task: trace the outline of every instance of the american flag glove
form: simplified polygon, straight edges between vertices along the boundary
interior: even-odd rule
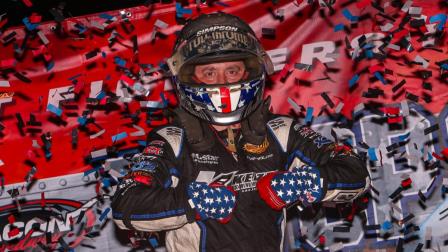
[[[306,206],[321,199],[322,195],[322,189],[320,181],[320,171],[315,167],[304,165],[302,166],[293,168],[291,171],[273,172],[261,178],[257,183],[257,188],[260,196],[272,209],[280,210],[285,207],[292,205],[298,202],[302,203],[302,205]]]
[[[230,187],[216,184],[208,185],[203,182],[193,182],[188,185],[187,193],[188,191],[189,201],[190,205],[196,210],[197,215],[196,217],[198,220],[215,219],[222,223],[226,223],[230,221],[231,215],[236,205],[236,198],[235,200],[236,192]]]

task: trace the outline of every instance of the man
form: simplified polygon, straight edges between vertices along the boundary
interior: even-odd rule
[[[263,91],[266,75],[273,72],[272,63],[250,27],[237,17],[222,12],[200,16],[186,24],[178,36],[172,56],[168,61],[180,104],[174,111],[175,117],[169,125],[154,129],[149,135],[147,146],[143,152],[134,157],[131,171],[122,180],[113,199],[112,207],[114,220],[120,228],[147,231],[167,230],[166,245],[169,251],[282,251],[286,207],[293,206],[304,207],[317,202],[348,202],[363,193],[369,185],[369,176],[363,161],[346,146],[339,146],[310,129],[299,124],[293,118],[271,114],[269,110],[269,99],[263,101]]]

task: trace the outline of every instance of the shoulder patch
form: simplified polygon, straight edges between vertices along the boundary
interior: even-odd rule
[[[182,148],[183,142],[183,132],[184,132],[181,128],[172,126],[168,126],[161,129],[156,132],[156,133],[164,138],[170,145],[173,151],[176,158],[180,155],[180,152]]]
[[[267,123],[268,127],[273,135],[274,135],[277,141],[281,147],[283,151],[284,152],[288,151],[287,150],[289,134],[293,119],[288,117],[279,117],[272,120],[271,120]]]

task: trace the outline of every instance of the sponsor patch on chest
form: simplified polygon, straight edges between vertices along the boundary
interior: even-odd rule
[[[206,154],[192,153],[191,155],[193,162],[203,164],[219,164],[219,156],[209,155],[211,154]]]

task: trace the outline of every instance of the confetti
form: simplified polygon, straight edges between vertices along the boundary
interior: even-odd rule
[[[101,222],[106,218],[111,209],[110,207],[106,208],[101,214],[99,220]]]
[[[305,122],[306,123],[310,123],[312,121],[314,108],[312,107],[307,107],[306,111]]]
[[[433,124],[435,125],[431,125],[430,127],[424,129],[424,134],[427,135],[438,130],[439,129],[439,125],[437,124]]]
[[[128,136],[126,132],[122,132],[113,136],[112,137],[112,142],[116,142],[125,138]]]
[[[262,28],[262,37],[264,38],[271,39],[275,39],[276,35],[276,30],[272,28]]]
[[[351,22],[358,22],[359,18],[358,16],[353,16],[349,10],[348,9],[344,9],[342,12],[342,13],[346,19],[347,19]]]
[[[357,75],[355,75],[350,79],[349,84],[349,88],[351,88],[357,83],[359,79],[359,75],[355,74]]]
[[[96,133],[89,136],[90,139],[94,139],[100,136],[106,132],[106,131],[107,130],[103,129],[101,130]]]
[[[331,99],[326,92],[322,92],[324,93],[321,93],[321,96],[329,106],[331,108],[333,108],[335,106]]]
[[[187,15],[191,15],[192,14],[192,10],[187,8],[184,8],[181,3],[177,2],[176,3],[175,7],[176,11],[176,17],[181,18],[185,16],[187,13]]]
[[[105,148],[103,149],[91,152],[90,154],[92,158],[97,158],[105,156],[107,156],[107,149]]]
[[[57,107],[52,104],[48,104],[47,107],[47,111],[49,111],[53,113],[58,116],[61,116],[62,115],[62,111],[61,109]]]
[[[445,14],[440,13],[430,17],[429,20],[430,23],[437,23],[437,30],[441,31],[442,30],[443,30],[447,19],[447,15]]]
[[[296,112],[300,112],[301,110],[301,109],[297,104],[297,103],[290,98],[288,96],[288,100],[287,98],[289,104],[291,105]]]
[[[338,32],[339,31],[344,30],[344,24],[340,23],[342,24],[337,24],[334,28],[334,32]]]

